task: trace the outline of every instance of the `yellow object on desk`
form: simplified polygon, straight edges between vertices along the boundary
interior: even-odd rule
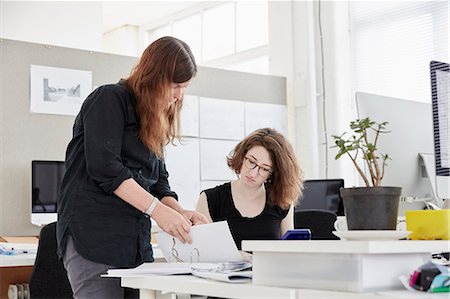
[[[450,240],[450,210],[446,209],[447,210],[411,210],[405,212],[406,220],[407,230],[412,232],[409,236],[410,239],[415,240]]]

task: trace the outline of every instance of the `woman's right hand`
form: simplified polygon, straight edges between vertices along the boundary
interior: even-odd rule
[[[191,224],[186,218],[176,211],[168,206],[160,202],[156,206],[152,214],[152,218],[156,221],[159,227],[164,231],[170,235],[177,238],[183,243],[191,243],[192,241],[189,232]]]

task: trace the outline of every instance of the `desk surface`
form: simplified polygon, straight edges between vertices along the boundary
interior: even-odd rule
[[[0,255],[0,267],[10,267],[29,266],[33,266],[35,261],[36,256],[37,244],[23,243],[15,243],[7,242],[9,243],[1,242],[0,241],[0,245],[4,246],[7,249],[30,250],[34,253],[7,255]]]
[[[177,293],[201,295],[202,296],[217,296],[229,298],[275,298],[280,299],[284,298],[288,299],[301,298],[380,298],[374,294],[362,294],[342,292],[299,289],[253,285],[252,283],[229,283],[210,280],[197,277],[190,275],[173,275],[161,276],[154,275],[143,277],[122,277],[122,286],[145,290],[165,291]],[[141,299],[152,298],[152,295],[148,296],[144,290],[141,294]]]
[[[219,296],[228,298],[245,299],[255,298],[280,299],[308,299],[312,298],[323,299],[342,299],[351,298],[369,299],[394,298],[398,299],[413,298],[421,299],[428,298],[448,298],[448,294],[442,293],[434,293],[430,294],[422,292],[414,292],[403,290],[388,291],[372,293],[357,293],[334,291],[303,289],[298,289],[279,287],[260,286],[249,283],[240,283],[238,284],[221,282],[205,279],[189,275],[179,275],[159,276],[136,277],[121,277],[121,286],[140,289],[141,293],[140,299],[156,298],[155,291],[159,291],[186,294],[192,294],[204,296]]]

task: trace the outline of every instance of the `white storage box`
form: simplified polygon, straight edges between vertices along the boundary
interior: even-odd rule
[[[243,241],[243,251],[253,251],[253,284],[272,286],[359,292],[365,292],[396,289],[402,288],[401,281],[397,278],[401,275],[408,275],[431,258],[430,252],[443,251],[448,251],[449,245],[448,241]]]

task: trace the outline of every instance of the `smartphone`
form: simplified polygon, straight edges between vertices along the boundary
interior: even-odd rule
[[[281,240],[311,240],[311,230],[309,229],[294,229],[292,230],[288,230],[281,238]]]

